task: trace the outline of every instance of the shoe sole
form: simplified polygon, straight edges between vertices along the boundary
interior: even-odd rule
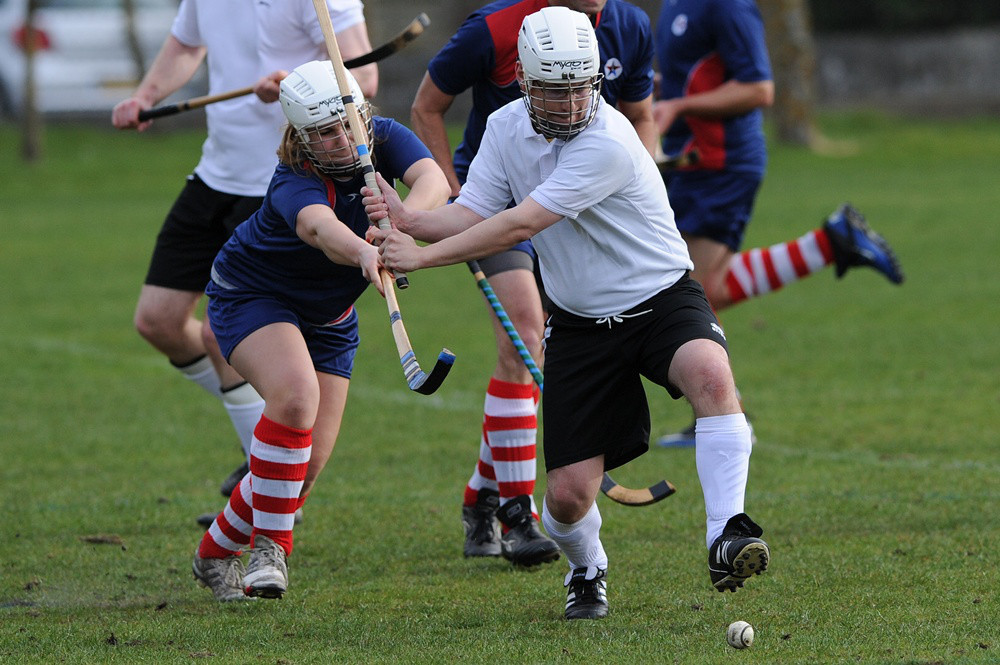
[[[472,550],[466,549],[463,553],[465,558],[496,558],[501,556],[501,553],[499,549],[493,550]]]
[[[245,595],[252,598],[277,599],[281,599],[288,588],[276,584],[274,585],[267,585],[249,586],[245,588]]]
[[[744,586],[745,581],[754,575],[759,575],[766,571],[769,559],[769,549],[765,543],[750,543],[743,548],[736,557],[732,565],[736,569],[722,578],[713,582],[713,586],[720,592],[728,591],[735,592]]]
[[[574,608],[574,610],[567,610],[565,616],[566,620],[599,619],[606,617],[608,613],[608,607],[604,605],[602,606],[594,606],[583,608]]]
[[[287,590],[287,582],[274,577],[257,580],[252,580],[252,577],[248,575],[252,581],[248,582],[245,576],[244,581],[244,591],[247,596],[269,599],[280,599]]]
[[[728,591],[735,593],[737,589],[742,589],[744,583],[754,575],[759,575],[767,569],[767,563],[771,555],[770,551],[764,543],[751,543],[739,551],[733,563],[735,570],[719,580],[714,581],[712,585],[721,592]]]
[[[902,284],[905,278],[898,260],[892,248],[882,235],[873,230],[859,211],[852,206],[846,205],[834,213],[846,221],[847,237],[832,230],[833,223],[829,217],[824,226],[831,233],[850,245],[839,250],[848,252],[852,255],[848,263],[837,261],[835,273],[838,279],[842,278],[851,267],[870,267],[884,276],[892,283],[897,285]],[[882,253],[889,265],[881,266],[868,250],[861,247],[854,234],[859,235],[872,244]]]

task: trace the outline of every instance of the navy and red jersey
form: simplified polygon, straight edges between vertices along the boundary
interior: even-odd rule
[[[360,194],[365,179],[360,174],[348,182],[324,178],[312,171],[297,171],[281,163],[272,177],[262,207],[238,227],[220,251],[213,266],[213,282],[224,288],[237,288],[273,296],[285,302],[306,321],[322,324],[337,318],[351,307],[368,285],[360,268],[333,263],[322,251],[303,242],[295,232],[297,215],[304,207],[315,204],[331,205],[337,218],[352,229],[357,236],[363,237],[369,225]],[[390,118],[373,117],[373,159],[376,170],[391,184],[418,160],[432,155],[411,130]]]
[[[727,81],[754,82],[772,80],[762,18],[754,0],[664,0],[656,31],[656,51],[661,78],[660,99],[669,99],[712,90]],[[676,155],[696,147],[701,153],[700,169],[722,169],[763,174],[766,163],[766,149],[762,126],[762,111],[756,108],[748,113],[724,119],[700,118],[688,115],[678,119],[669,129],[663,140],[663,151],[669,155]]]
[[[497,109],[521,97],[515,74],[518,33],[524,17],[550,5],[548,0],[497,0],[470,14],[454,35],[428,65],[429,76],[441,91],[454,97],[472,87],[473,103],[462,140],[454,154],[454,167],[461,183],[465,182],[469,165],[479,148],[488,116]],[[613,106],[620,100],[628,102],[641,101],[650,95],[653,89],[652,48],[652,30],[649,18],[641,9],[622,0],[608,0],[603,10],[591,19],[595,26],[604,78],[602,97]]]

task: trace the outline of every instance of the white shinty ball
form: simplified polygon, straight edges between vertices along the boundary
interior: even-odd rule
[[[737,649],[743,649],[751,646],[754,639],[754,629],[748,622],[742,621],[737,621],[730,624],[727,630],[727,641],[730,646]]]

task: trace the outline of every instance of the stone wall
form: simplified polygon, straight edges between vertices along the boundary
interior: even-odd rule
[[[827,107],[866,106],[932,114],[986,113],[1000,111],[1000,27],[918,35],[901,36],[857,35],[821,36],[818,40],[817,92],[820,104]]]
[[[819,107],[870,107],[901,111],[934,113],[987,112],[1000,109],[1000,26],[924,35],[817,35],[817,87]],[[428,14],[432,22],[425,33],[402,51],[382,63],[380,91],[375,101],[382,114],[409,123],[409,107],[430,59],[457,28],[468,13],[485,3],[472,0],[459,0],[418,5],[398,0],[367,0],[366,11],[372,43],[376,45],[389,40],[422,10]],[[468,94],[459,97],[447,117],[448,121],[463,122],[468,110]],[[654,22],[659,12],[660,2],[642,0],[635,3],[648,12]]]

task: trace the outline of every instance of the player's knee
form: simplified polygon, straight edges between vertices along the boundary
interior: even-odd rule
[[[268,418],[289,427],[300,429],[311,429],[315,423],[319,402],[319,388],[315,381],[311,382],[304,376],[302,380],[293,380],[284,382],[278,389],[273,391],[274,395],[265,397],[266,403],[265,412]]]
[[[217,347],[217,343],[215,335],[207,318],[202,322],[201,331],[200,330],[202,342],[206,349],[212,349]]]
[[[182,333],[181,326],[177,325],[170,318],[163,316],[159,311],[138,307],[135,313],[133,321],[135,329],[142,338],[159,347],[167,345],[181,337]]]
[[[571,524],[579,521],[586,515],[594,501],[594,497],[590,497],[582,483],[553,482],[551,476],[547,486],[545,501],[551,516],[563,524]]]
[[[685,394],[693,406],[696,417],[718,415],[739,411],[739,404],[730,367],[725,358],[712,357],[706,359],[691,371],[686,383]]]

